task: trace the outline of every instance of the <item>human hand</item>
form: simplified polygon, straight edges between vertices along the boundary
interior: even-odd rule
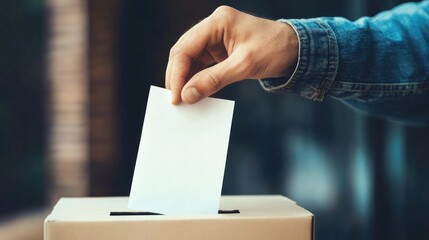
[[[201,21],[180,37],[176,44],[171,48],[166,73],[165,87],[172,90],[172,104],[178,104],[182,101],[191,104],[211,95],[227,85],[243,79],[254,79],[285,76],[291,72],[296,64],[298,56],[298,39],[292,27],[287,24],[260,18],[244,13],[227,6],[220,6],[210,16]]]

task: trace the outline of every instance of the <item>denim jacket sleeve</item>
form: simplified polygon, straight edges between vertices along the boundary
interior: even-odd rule
[[[389,11],[383,12],[373,17],[363,17],[354,22],[338,17],[326,17],[310,19],[303,19],[279,20],[291,25],[295,30],[299,38],[299,59],[295,70],[291,76],[273,79],[264,79],[260,81],[263,88],[271,92],[292,92],[314,100],[322,100],[326,95],[339,99],[356,108],[367,112],[392,118],[392,119],[418,123],[429,122],[429,1],[423,1],[419,3],[409,3],[403,4]]]

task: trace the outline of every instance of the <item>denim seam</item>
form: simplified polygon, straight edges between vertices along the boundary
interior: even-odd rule
[[[338,68],[338,60],[339,56],[337,40],[334,32],[328,24],[319,19],[305,20],[290,19],[292,20],[279,19],[278,21],[289,24],[294,30],[298,37],[299,43],[299,51],[297,65],[293,73],[287,81],[283,80],[283,84],[274,86],[268,81],[261,80],[260,83],[265,90],[272,92],[292,92],[313,100],[322,101],[324,97],[328,92],[334,82]],[[314,42],[323,39],[323,50],[319,49],[321,46]]]
[[[318,96],[318,100],[322,100],[331,87],[335,79],[337,73],[339,56],[337,40],[333,30],[329,25],[317,19],[316,22],[325,32],[328,39],[328,47],[327,51],[328,57],[328,65],[322,79],[324,79],[321,85],[320,90],[320,95]]]
[[[336,84],[330,88],[331,90],[336,91],[359,92],[359,93],[364,92],[405,92],[420,91],[424,91],[429,90],[429,82],[424,82],[402,83],[360,83],[340,82],[336,82]]]
[[[277,86],[271,86],[270,83],[262,80],[261,85],[267,90],[272,92],[285,91],[294,92],[309,99],[321,101],[329,90],[336,76],[338,65],[338,49],[336,37],[329,25],[319,20],[313,20],[307,24],[305,21],[295,19],[289,20],[280,19],[278,20],[290,24],[298,35],[299,45],[299,53],[297,65],[294,72],[286,82],[287,83]],[[318,46],[312,43],[317,36],[313,36],[313,27],[324,32],[319,32],[322,38],[326,38],[326,52],[316,53]],[[322,65],[322,70],[311,71],[313,64],[319,64],[323,59],[327,61],[326,65]]]

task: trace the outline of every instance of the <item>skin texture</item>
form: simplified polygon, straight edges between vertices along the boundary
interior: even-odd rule
[[[175,45],[171,48],[166,73],[166,88],[172,90],[172,104],[178,104],[182,102],[190,104],[194,103],[218,91],[227,85],[245,79],[255,79],[284,76],[291,73],[295,67],[298,56],[298,41],[295,31],[287,24],[256,17],[227,6],[220,6],[210,16],[202,20],[179,38]]]

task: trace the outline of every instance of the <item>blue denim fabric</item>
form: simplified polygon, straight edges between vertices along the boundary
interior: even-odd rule
[[[326,17],[310,19],[279,20],[289,24],[294,28],[299,38],[300,43],[298,64],[293,74],[284,78],[268,79],[261,80],[261,84],[264,89],[271,92],[293,92],[314,100],[322,100],[327,95],[341,100],[351,106],[366,112],[387,117],[394,120],[404,121],[414,123],[429,123],[429,1],[423,1],[419,3],[409,3],[403,4],[389,11],[383,12],[373,17],[363,17],[354,22],[338,17]]]

